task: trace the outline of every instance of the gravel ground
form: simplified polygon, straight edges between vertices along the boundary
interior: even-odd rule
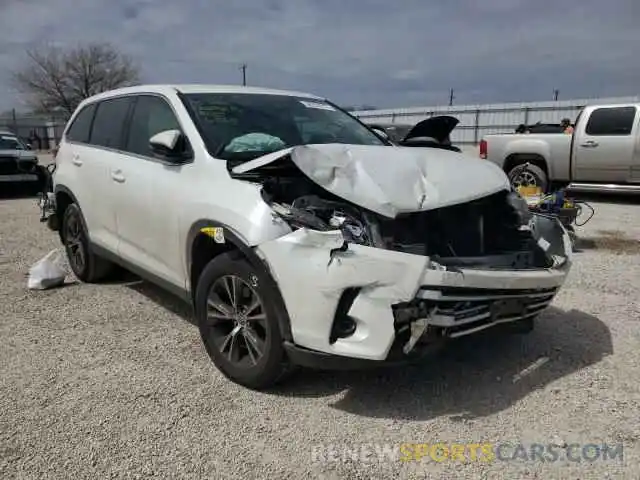
[[[207,358],[187,308],[149,284],[132,279],[100,286],[73,283],[55,290],[36,292],[26,290],[26,275],[31,264],[58,245],[57,238],[40,224],[34,198],[3,198],[0,205],[0,479],[25,478],[304,478],[514,478],[565,479],[640,478],[639,430],[640,260],[640,204],[597,202],[597,216],[578,233],[593,239],[578,255],[568,283],[531,335],[508,338],[485,335],[461,341],[442,355],[420,366],[369,373],[325,373],[304,371],[273,393],[257,393],[232,385],[219,374]],[[401,462],[388,459],[313,456],[319,446],[395,448],[402,443],[476,443],[509,441],[527,444],[624,443],[624,460],[581,462],[502,461]],[[620,235],[619,230],[628,232],[624,249],[596,239]]]

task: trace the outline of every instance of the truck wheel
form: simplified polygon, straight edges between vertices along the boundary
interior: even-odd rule
[[[69,265],[77,278],[83,282],[88,283],[96,283],[108,276],[112,270],[113,264],[95,254],[91,251],[88,239],[88,234],[86,230],[80,209],[76,204],[71,204],[65,210],[63,217],[61,235],[62,239],[67,255]]]
[[[513,187],[524,186],[536,186],[541,188],[543,192],[547,192],[548,184],[548,179],[546,173],[539,167],[535,165],[529,165],[525,171],[515,174],[514,171],[521,168],[523,164],[518,164],[512,168],[508,174],[509,177],[515,175],[512,181]]]
[[[195,310],[201,337],[207,352],[212,361],[225,377],[238,384],[254,390],[261,390],[273,386],[289,372],[290,368],[286,356],[278,321],[280,313],[279,307],[270,294],[268,285],[248,262],[236,252],[230,252],[216,257],[206,266],[197,284],[195,299]]]

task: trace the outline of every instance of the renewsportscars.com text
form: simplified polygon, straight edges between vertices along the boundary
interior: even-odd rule
[[[480,462],[487,463],[499,461],[510,462],[540,462],[544,463],[571,462],[575,463],[605,461],[623,461],[624,455],[623,445],[619,444],[612,445],[604,443],[569,444],[564,446],[547,443],[532,443],[504,442],[496,443],[487,442],[483,443],[413,443],[391,444],[333,445],[317,445],[311,450],[312,462],[323,463],[350,461],[366,463],[399,462]]]

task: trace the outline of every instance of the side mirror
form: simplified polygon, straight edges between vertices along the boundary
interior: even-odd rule
[[[31,144],[30,143],[26,143],[28,144],[25,144],[26,149],[29,150],[33,150],[33,148]]]
[[[160,159],[174,163],[181,163],[191,158],[191,154],[189,150],[187,140],[183,133],[178,130],[165,130],[156,134],[149,139],[149,144],[154,156]]]

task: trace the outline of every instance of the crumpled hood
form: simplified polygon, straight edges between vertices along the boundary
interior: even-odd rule
[[[417,149],[382,146],[369,146],[333,144],[299,146],[272,153],[233,168],[234,173],[247,172],[281,159],[289,154],[293,163],[310,179],[324,189],[339,197],[384,216],[394,219],[398,214],[424,211],[467,202],[510,188],[508,178],[498,166],[490,162],[450,151],[435,149]]]

